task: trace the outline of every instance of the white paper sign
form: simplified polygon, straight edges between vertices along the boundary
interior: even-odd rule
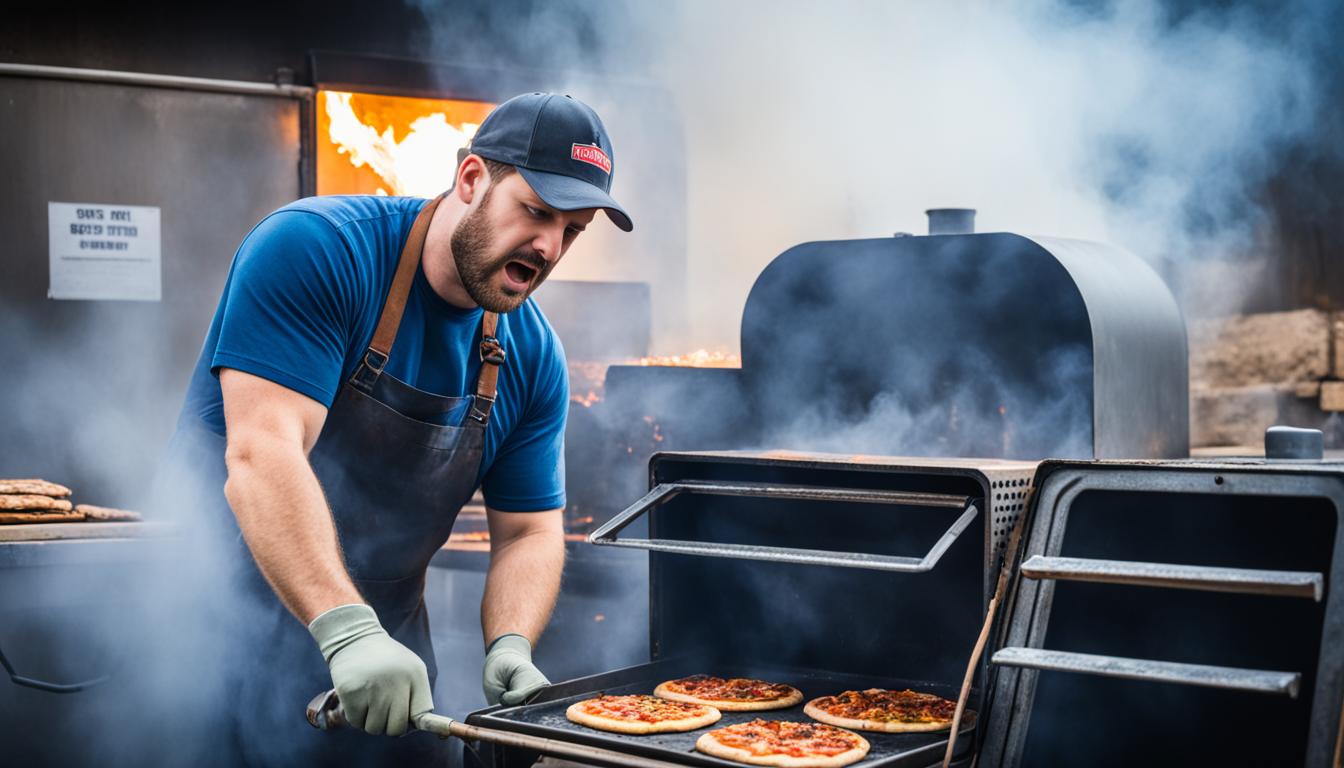
[[[158,207],[48,202],[50,287],[48,297],[52,299],[116,300],[161,300],[160,211]]]

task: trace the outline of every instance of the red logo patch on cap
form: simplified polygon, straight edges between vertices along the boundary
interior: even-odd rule
[[[605,153],[599,146],[579,144],[572,144],[571,159],[590,164],[599,168],[609,175],[611,171],[611,161]]]

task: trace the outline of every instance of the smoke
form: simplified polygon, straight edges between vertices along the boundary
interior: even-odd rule
[[[1174,19],[1160,2],[1078,4],[1029,0],[1014,2],[787,4],[758,2],[681,4],[662,64],[663,80],[679,99],[689,147],[690,306],[697,342],[732,344],[725,315],[739,308],[754,275],[775,255],[798,241],[883,236],[897,230],[923,233],[925,207],[976,206],[981,230],[1028,232],[1113,242],[1155,262],[1174,264],[1179,279],[1205,260],[1244,260],[1264,235],[1266,220],[1257,196],[1285,146],[1311,132],[1319,100],[1312,58],[1326,3],[1293,3],[1263,15],[1237,8],[1211,8]],[[1219,284],[1227,308],[1234,308],[1246,286],[1229,280]]]

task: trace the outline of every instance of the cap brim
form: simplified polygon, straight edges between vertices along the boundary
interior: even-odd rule
[[[602,208],[617,227],[626,232],[633,230],[633,224],[628,214],[609,194],[598,187],[576,178],[564,175],[542,172],[518,166],[517,170],[542,200],[556,210],[568,211],[592,208]]]

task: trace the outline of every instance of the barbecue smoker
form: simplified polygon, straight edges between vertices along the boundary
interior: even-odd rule
[[[999,460],[932,460],[774,453],[662,453],[651,459],[651,493],[593,533],[593,543],[649,550],[650,663],[552,685],[526,706],[486,709],[468,717],[469,724],[611,750],[677,765],[729,765],[692,750],[699,732],[630,737],[571,724],[563,714],[570,703],[599,693],[648,693],[663,680],[695,673],[763,677],[795,685],[809,698],[858,687],[919,687],[954,699],[996,575],[996,563],[1012,525],[1022,511],[1034,463]],[[873,745],[866,766],[928,766],[941,760],[948,734],[864,734]],[[500,768],[530,765],[538,753],[481,745],[485,763]],[[806,719],[798,707],[761,713],[723,713],[722,726],[755,718]],[[962,730],[957,765],[969,762],[978,725],[972,720]],[[969,707],[981,711],[984,699],[977,683]],[[648,537],[632,533],[646,518]],[[982,661],[978,681],[989,671]]]
[[[801,243],[776,257],[756,280],[744,307],[741,331],[741,370],[612,366],[606,371],[606,399],[592,410],[618,413],[638,428],[644,415],[660,426],[660,445],[632,443],[649,451],[785,447],[797,450],[928,456],[987,456],[1027,460],[1046,458],[1179,458],[1188,453],[1188,381],[1185,327],[1175,301],[1158,275],[1143,261],[1123,250],[1092,242],[990,233]]]
[[[1013,566],[989,647],[975,665],[967,706],[976,713],[960,730],[952,764],[1006,767],[1046,765],[1338,765],[1344,736],[1340,705],[1344,692],[1344,462],[1301,459],[1136,462],[968,460],[730,452],[657,454],[650,463],[650,493],[592,534],[593,543],[650,551],[650,663],[551,685],[527,705],[477,711],[467,723],[679,765],[732,765],[692,750],[697,733],[650,736],[608,734],[570,724],[563,715],[569,703],[601,693],[646,693],[663,680],[698,672],[763,677],[796,685],[808,698],[863,687],[917,688],[955,699],[1003,560]],[[874,748],[858,766],[935,766],[941,763],[949,734],[864,734]],[[499,768],[531,765],[538,752],[480,745],[483,764]],[[800,707],[770,713],[724,713],[723,726],[758,717],[806,721]],[[648,537],[626,533],[647,517]],[[1018,548],[1006,554],[1016,526]]]

